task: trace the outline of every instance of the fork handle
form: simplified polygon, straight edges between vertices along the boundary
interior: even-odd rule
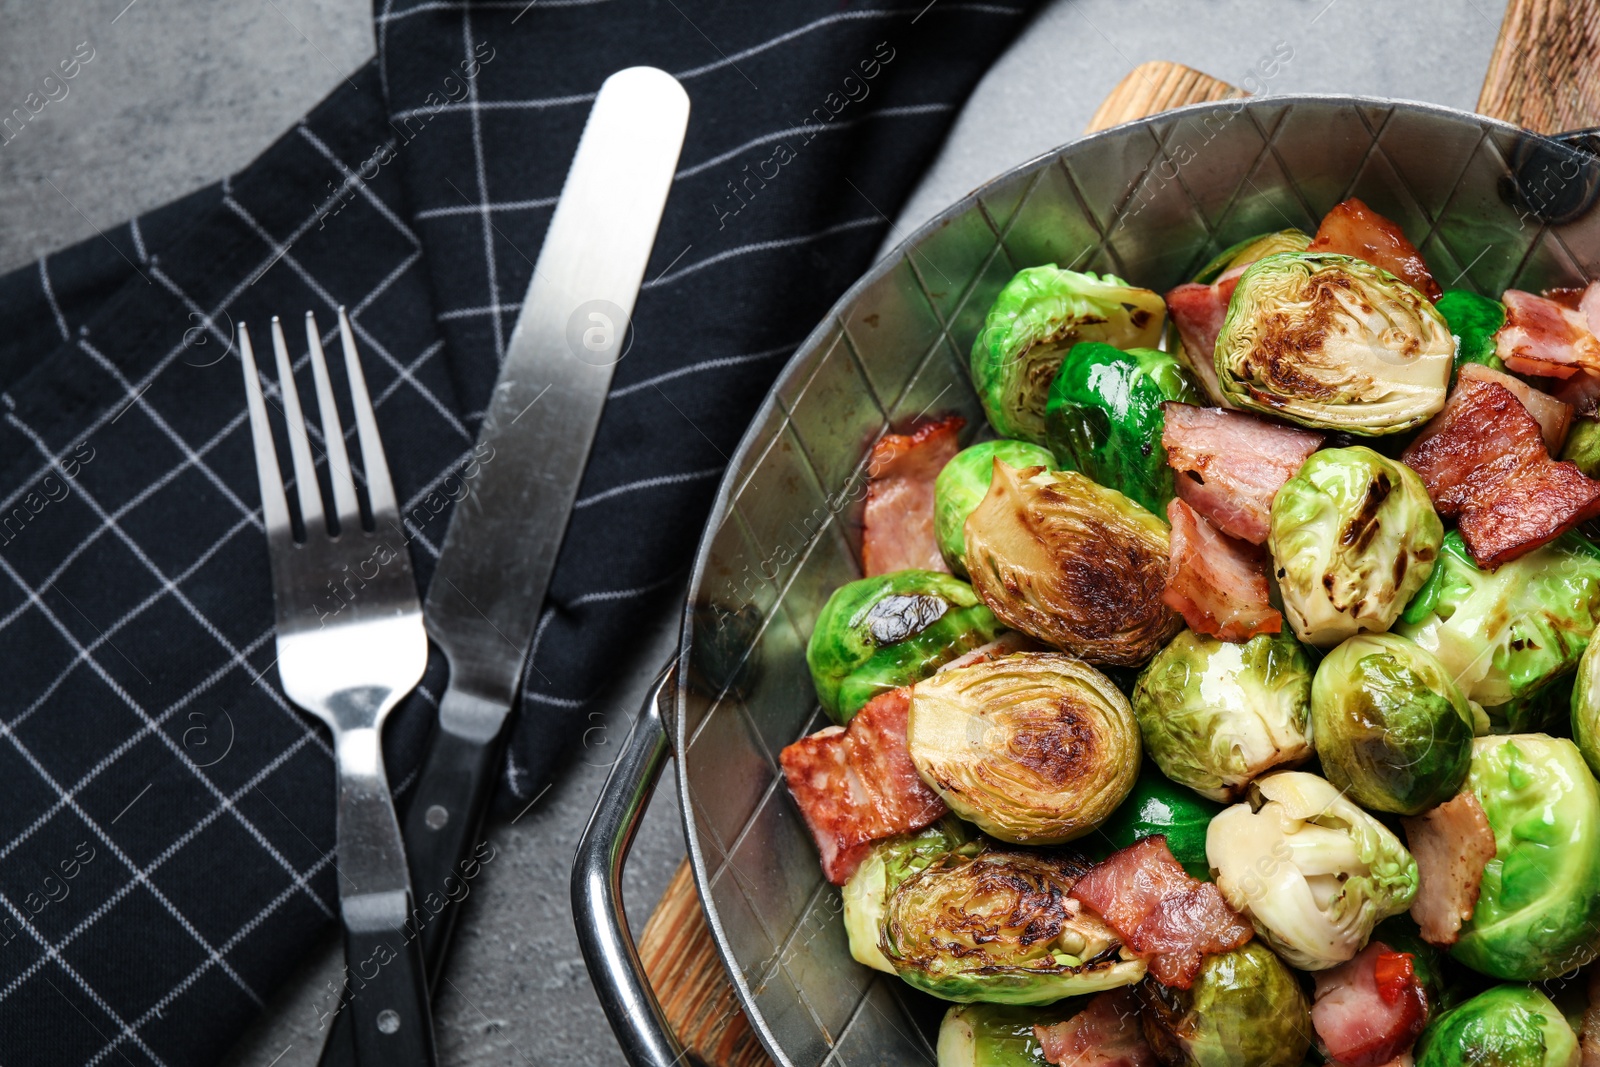
[[[350,1018],[356,1062],[365,1067],[434,1067],[436,1058],[430,1006],[420,945],[406,925],[412,909],[410,894],[404,890],[350,896],[340,902],[345,928],[347,978],[352,994],[346,1011],[339,1014]]]

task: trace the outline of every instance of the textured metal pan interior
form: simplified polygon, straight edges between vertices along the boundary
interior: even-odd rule
[[[784,788],[775,760],[783,745],[824,725],[804,662],[804,646],[820,607],[834,588],[857,576],[865,455],[877,436],[927,413],[961,413],[969,437],[984,423],[964,363],[992,298],[1018,268],[1045,263],[1116,275],[1159,291],[1184,281],[1220,249],[1254,234],[1293,226],[1311,233],[1328,207],[1353,194],[1403,226],[1442,284],[1498,295],[1504,288],[1581,284],[1600,267],[1600,229],[1591,210],[1598,182],[1591,160],[1491,120],[1439,107],[1352,97],[1285,97],[1184,108],[1084,139],[1000,176],[919,230],[849,291],[793,357],[730,464],[694,570],[682,646],[675,742],[686,835],[698,884],[719,945],[753,1025],[779,1064],[931,1063],[940,1005],[848,957],[839,891],[823,882],[814,848]]]

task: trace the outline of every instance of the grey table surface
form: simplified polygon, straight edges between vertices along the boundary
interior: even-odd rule
[[[0,0],[0,112],[9,113],[79,42],[90,41],[96,55],[69,90],[0,151],[0,270],[12,269],[239,169],[373,53],[370,3],[353,0]],[[1353,92],[1473,107],[1504,8],[1504,0],[1415,0],[1403,6],[1375,0],[1053,0],[985,79],[891,234],[890,244],[989,177],[1078,135],[1105,94],[1139,61],[1172,59],[1264,93]],[[487,870],[468,903],[436,1011],[442,1062],[448,1066],[620,1063],[621,1057],[597,1005],[572,931],[567,873],[577,839],[639,699],[674,643],[675,615],[645,627],[613,692],[600,701],[582,758],[520,818],[491,831],[504,857]],[[339,966],[337,944],[329,938],[228,1057],[230,1067],[299,1067],[316,1062],[316,994]],[[684,851],[670,779],[651,807],[624,886],[636,926],[649,911]],[[1268,78],[1258,64],[1293,50]]]

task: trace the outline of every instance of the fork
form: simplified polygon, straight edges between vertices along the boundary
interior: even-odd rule
[[[382,760],[381,733],[386,714],[421,680],[429,650],[407,546],[392,547],[380,532],[399,529],[396,499],[348,317],[340,307],[339,328],[373,526],[365,529],[315,316],[306,314],[306,334],[337,529],[329,527],[281,323],[274,315],[271,332],[303,537],[296,539],[248,329],[240,322],[238,337],[273,580],[278,674],[288,699],[325,722],[332,732],[338,775],[336,835],[341,913],[345,935],[345,985],[340,1010],[351,1012],[358,1062],[371,1067],[433,1065],[436,1059],[425,973],[415,928],[408,929],[412,901],[405,854]]]

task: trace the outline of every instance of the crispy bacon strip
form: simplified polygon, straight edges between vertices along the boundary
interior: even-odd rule
[[[1211,402],[1225,408],[1234,407],[1221,391],[1215,366],[1215,347],[1225,319],[1229,303],[1246,265],[1241,265],[1226,272],[1212,284],[1190,283],[1178,286],[1164,295],[1169,316],[1177,329],[1184,348],[1185,361],[1194,373]]]
[[[1557,397],[1532,387],[1520,379],[1476,363],[1466,363],[1460,368],[1459,377],[1496,383],[1513,393],[1538,423],[1548,452],[1552,456],[1559,454],[1565,441],[1573,415],[1573,407]]]
[[[873,576],[911,567],[944,572],[948,570],[937,547],[934,530],[934,481],[941,469],[959,450],[958,434],[966,421],[958,415],[923,424],[910,434],[886,434],[874,445],[869,461],[862,550],[864,576]]]
[[[831,726],[785,747],[779,757],[786,783],[820,851],[825,876],[832,883],[841,886],[860,863],[873,841],[926,827],[948,811],[943,801],[919,779],[907,748],[906,734],[910,700],[910,688],[899,688],[873,698],[852,719],[848,727]]]
[[[1147,961],[1150,974],[1165,985],[1189,989],[1199,969],[1203,956],[1228,951],[1246,944],[1253,935],[1253,927],[1230,908],[1215,885],[1189,877],[1173,856],[1163,835],[1153,835],[1117,852],[1092,868],[1068,893],[1095,912],[1118,933],[1127,948]]]
[[[1587,1005],[1583,1014],[1580,1047],[1581,1056],[1580,1067],[1600,1067],[1600,967],[1591,966],[1587,969],[1586,992]]]
[[[1259,634],[1281,633],[1283,617],[1270,603],[1267,576],[1268,558],[1263,548],[1223,535],[1181,498],[1168,503],[1167,515],[1171,528],[1167,586],[1161,599],[1182,615],[1192,630],[1227,641],[1244,641]]]
[[[1508,290],[1501,296],[1506,309],[1506,322],[1496,334],[1496,353],[1508,369],[1518,373],[1566,379],[1580,372],[1600,375],[1600,340],[1592,331],[1590,321],[1584,312],[1549,298],[1518,290]]]
[[[1159,1061],[1143,1037],[1138,1017],[1138,999],[1131,988],[1120,988],[1096,995],[1083,1010],[1065,1021],[1048,1026],[1034,1026],[1034,1035],[1040,1044],[1045,1062],[1063,1067],[1158,1067]]]
[[[1409,848],[1418,866],[1419,886],[1410,911],[1425,941],[1446,948],[1458,940],[1461,925],[1472,918],[1485,865],[1496,856],[1496,841],[1481,804],[1469,789],[1419,816],[1402,818]]]
[[[1437,301],[1443,294],[1416,247],[1408,240],[1398,225],[1374,211],[1358,198],[1350,198],[1331,209],[1323,219],[1307,251],[1314,253],[1337,253],[1361,259],[1390,272],[1421,292],[1431,301]]]
[[[1354,958],[1329,970],[1315,972],[1315,1000],[1311,1010],[1312,1023],[1324,1052],[1337,1067],[1381,1067],[1406,1054],[1427,1022],[1428,1003],[1426,993],[1415,973],[1410,954],[1392,951],[1386,944],[1375,940]]]
[[[1170,402],[1163,404],[1164,422],[1162,442],[1175,475],[1176,494],[1224,533],[1259,546],[1267,541],[1272,497],[1323,443],[1322,435],[1277,424],[1243,413]]]

